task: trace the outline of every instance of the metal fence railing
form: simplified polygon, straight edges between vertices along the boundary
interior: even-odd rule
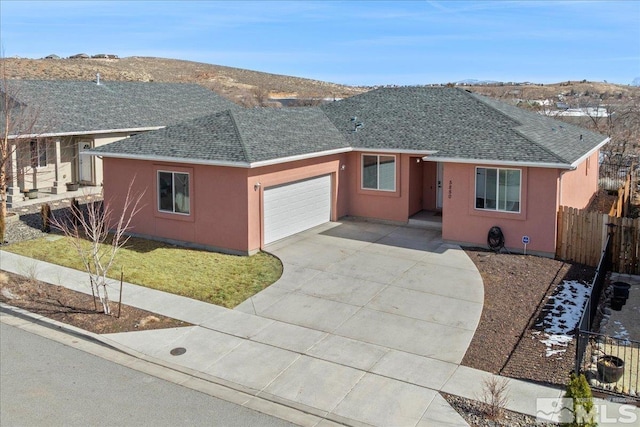
[[[629,176],[636,177],[638,172],[638,158],[635,156],[623,156],[614,154],[612,155],[605,155],[605,158],[599,163],[599,188],[611,191],[616,191],[623,185],[626,177]]]
[[[592,389],[606,393],[634,397],[640,388],[640,342],[624,338],[613,337],[597,333],[585,331],[579,331],[576,337],[577,346],[584,349],[577,372],[583,372],[589,380]]]
[[[624,338],[609,336],[591,331],[598,312],[599,302],[603,292],[606,276],[611,266],[612,244],[614,231],[610,230],[592,283],[591,292],[575,331],[576,348],[575,365],[575,372],[585,374],[590,381],[591,388],[602,392],[627,396],[635,396],[640,389],[640,342]]]

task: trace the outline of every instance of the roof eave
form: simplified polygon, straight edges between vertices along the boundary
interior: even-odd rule
[[[435,154],[439,151],[437,150],[419,150],[397,149],[383,149],[377,148],[375,149],[356,147],[352,149],[355,152],[379,153],[400,154],[412,154],[424,156],[427,156]]]
[[[609,142],[610,142],[611,138],[607,137],[601,142],[596,146],[582,156],[572,163],[572,165],[575,168]]]
[[[152,127],[130,128],[84,131],[62,132],[56,132],[33,134],[10,135],[8,139],[26,139],[43,138],[54,137],[77,136],[105,134],[120,133],[128,133],[143,132],[157,130],[164,128],[166,126],[154,126]]]
[[[253,168],[273,165],[278,164],[291,162],[327,156],[336,154],[340,154],[353,151],[352,147],[344,147],[340,148],[318,152],[304,154],[273,159],[264,161],[254,162],[250,162],[250,167]]]
[[[561,169],[572,170],[576,168],[572,164],[562,163],[531,162],[513,161],[506,161],[486,159],[452,158],[454,157],[427,157],[423,159],[426,161],[448,163],[457,163],[481,165],[503,166],[512,167],[533,167],[542,168]]]
[[[85,150],[82,154],[92,155],[101,158],[109,158],[133,160],[164,162],[187,164],[193,164],[215,166],[235,167],[244,168],[249,168],[251,164],[244,162],[237,162],[201,159],[185,158],[166,156],[132,154],[128,153],[106,153],[90,150]]]
[[[247,168],[255,168],[285,163],[343,153],[352,151],[352,147],[345,147],[343,148],[323,151],[319,152],[280,158],[256,162],[239,162],[216,160],[185,158],[165,156],[147,155],[124,153],[118,153],[102,152],[90,150],[83,151],[83,154],[94,155],[92,156],[123,159],[180,163],[216,166]]]

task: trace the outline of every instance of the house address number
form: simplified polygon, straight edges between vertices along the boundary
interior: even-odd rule
[[[452,180],[449,180],[448,187],[448,199],[451,199],[452,197]]]

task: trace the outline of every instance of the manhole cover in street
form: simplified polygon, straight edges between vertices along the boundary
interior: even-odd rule
[[[182,347],[178,347],[173,349],[170,351],[170,354],[174,356],[178,356],[184,354],[186,351],[186,349]]]

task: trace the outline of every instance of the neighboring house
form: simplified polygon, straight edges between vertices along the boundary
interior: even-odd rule
[[[32,189],[57,193],[65,192],[67,182],[99,187],[102,183],[102,163],[100,159],[85,155],[83,151],[139,133],[157,129],[189,119],[222,110],[239,108],[230,101],[203,87],[195,84],[126,82],[39,80],[8,80],[5,88],[0,83],[0,95],[8,94],[16,111],[16,121],[20,120],[24,129],[20,129],[20,134],[9,135],[12,157],[7,164],[9,205],[23,197],[21,192]]]
[[[93,149],[90,153],[104,157],[104,196],[118,207],[133,176],[137,191],[146,190],[143,210],[133,219],[134,234],[238,254],[252,254],[279,239],[326,222],[352,216],[406,223],[411,216],[425,209],[442,213],[442,238],[448,241],[486,246],[489,228],[497,225],[503,230],[508,248],[522,250],[522,236],[529,236],[528,252],[553,256],[556,242],[556,214],[560,205],[585,208],[598,187],[598,151],[609,140],[604,136],[456,88],[432,87],[381,88],[319,107],[287,109],[236,109],[209,115]]]

